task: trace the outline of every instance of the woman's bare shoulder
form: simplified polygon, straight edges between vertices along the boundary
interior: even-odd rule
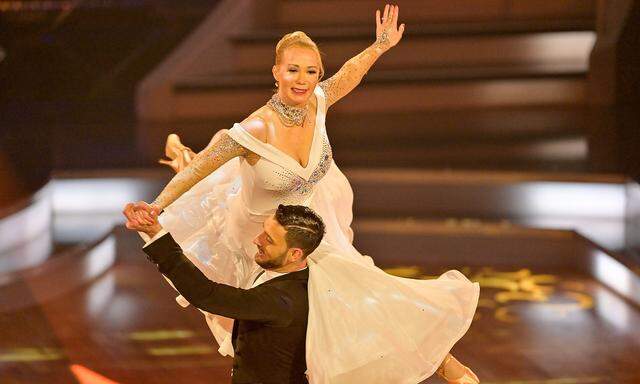
[[[271,121],[273,117],[271,113],[271,108],[264,106],[254,112],[240,123],[241,126],[254,137],[266,143],[269,135],[269,131],[273,125]]]

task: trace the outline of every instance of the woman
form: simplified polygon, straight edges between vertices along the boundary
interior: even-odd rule
[[[239,287],[249,287],[259,271],[253,259],[255,247],[251,242],[253,234],[260,232],[262,223],[280,203],[308,205],[322,216],[328,229],[323,243],[309,258],[309,316],[306,356],[310,383],[416,383],[437,372],[450,383],[478,383],[477,377],[447,352],[467,330],[475,312],[479,288],[457,271],[449,271],[435,280],[428,281],[398,278],[385,273],[352,247],[351,208],[353,195],[347,180],[334,163],[324,123],[327,109],[355,88],[377,59],[401,40],[405,24],[398,26],[398,7],[386,5],[382,15],[376,11],[376,42],[345,63],[333,77],[321,82],[323,67],[317,45],[302,32],[295,32],[282,38],[276,48],[276,60],[272,70],[278,90],[268,102],[239,124],[217,134],[207,148],[196,154],[180,144],[176,136],[170,136],[166,151],[177,174],[152,204],[128,205],[124,212],[131,223],[148,221],[148,216],[165,210],[160,219],[194,262],[210,279]],[[230,340],[231,321],[214,315],[204,314],[223,354],[233,354]]]

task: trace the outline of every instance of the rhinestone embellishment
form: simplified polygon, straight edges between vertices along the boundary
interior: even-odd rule
[[[276,173],[283,184],[278,186],[268,182],[273,189],[274,187],[274,192],[281,201],[286,204],[294,204],[298,203],[312,193],[314,187],[326,174],[330,167],[332,159],[332,150],[327,138],[323,136],[322,152],[318,163],[308,180],[306,180],[288,169]]]

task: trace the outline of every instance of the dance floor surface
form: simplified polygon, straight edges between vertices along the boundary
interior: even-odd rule
[[[174,302],[175,293],[141,252],[142,243],[137,235],[120,228],[115,230],[117,262],[102,275],[66,294],[37,305],[0,313],[0,383],[230,383],[231,360],[220,356],[201,314],[192,307],[183,309]],[[468,333],[454,348],[453,354],[474,369],[483,383],[524,384],[640,383],[640,370],[636,359],[640,354],[640,309],[589,276],[576,272],[515,265],[511,268],[486,266],[469,268],[462,265],[442,265],[439,270],[413,263],[409,265],[396,264],[383,266],[391,273],[414,278],[429,278],[451,268],[461,269],[470,279],[480,282],[482,290],[476,318]],[[426,383],[442,382],[433,376]]]

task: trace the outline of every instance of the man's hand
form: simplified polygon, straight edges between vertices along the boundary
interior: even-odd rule
[[[159,209],[155,206],[147,203],[143,201],[140,201],[136,203],[130,203],[125,206],[123,213],[127,219],[127,222],[130,222],[135,225],[142,224],[151,225],[159,213]]]
[[[125,225],[127,229],[143,232],[152,237],[159,232],[162,228],[157,219],[159,213],[156,207],[150,205],[143,201],[135,203],[130,203],[125,206],[123,213],[127,219]]]

